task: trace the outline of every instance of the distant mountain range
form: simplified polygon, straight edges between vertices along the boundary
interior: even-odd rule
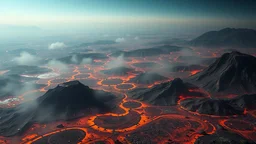
[[[150,48],[140,49],[133,50],[129,51],[118,51],[111,54],[111,56],[117,57],[118,56],[123,55],[125,57],[141,57],[152,56],[156,56],[162,54],[169,54],[171,52],[176,52],[184,50],[189,50],[193,51],[191,49],[187,48],[180,47],[176,46],[164,45],[160,46],[158,46]]]
[[[196,38],[190,41],[189,44],[193,46],[199,47],[212,48],[256,48],[256,31],[252,29],[234,28],[227,28],[217,31],[213,31],[207,32]]]
[[[85,43],[80,44],[78,47],[85,47],[89,46],[102,45],[107,45],[116,44],[116,42],[112,40],[99,40],[97,41]]]

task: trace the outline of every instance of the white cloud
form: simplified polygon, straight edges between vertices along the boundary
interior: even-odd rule
[[[107,62],[107,68],[113,68],[118,67],[125,66],[125,62],[124,57],[125,56],[121,55],[119,56],[115,59],[111,60],[108,64]]]
[[[121,37],[123,38],[118,38],[115,40],[118,44],[119,43],[125,42],[125,38]]]
[[[62,42],[56,42],[51,44],[50,44],[48,48],[51,50],[57,49],[61,49],[66,47],[66,45]]]
[[[90,58],[84,58],[81,63],[82,64],[91,64],[92,63],[92,59]]]
[[[64,72],[68,71],[68,66],[65,64],[57,60],[53,60],[49,61],[47,65],[50,67],[56,68],[61,71],[66,71]]]
[[[19,101],[19,99],[17,98],[8,98],[10,99],[6,99],[2,101],[0,101],[0,105],[5,105],[11,103],[9,102]]]
[[[48,73],[47,73],[39,75],[38,78],[43,79],[48,79],[56,77],[60,75],[60,74],[52,72]]]
[[[74,55],[71,57],[71,62],[75,63],[76,65],[78,62],[77,57],[78,56]]]
[[[22,52],[21,54],[20,52],[20,56],[15,58],[14,59],[15,62],[20,65],[34,65],[38,64],[39,60],[41,59],[33,55],[30,55],[32,54],[26,52]]]
[[[141,39],[137,36],[133,39],[137,40]]]

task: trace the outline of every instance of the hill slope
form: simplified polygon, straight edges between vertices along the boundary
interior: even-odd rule
[[[224,54],[219,58],[212,64],[201,72],[197,74],[192,76],[189,78],[189,82],[190,82],[203,88],[208,91],[212,94],[220,93],[227,94],[231,93],[235,94],[254,93],[256,92],[256,58],[250,55],[244,54],[239,52],[233,51],[233,52]]]
[[[196,87],[188,83],[184,83],[180,78],[177,78],[172,81],[156,85],[151,88],[140,89],[136,89],[129,93],[132,98],[138,99],[151,104],[156,105],[166,106],[171,105],[176,105],[179,99],[180,99],[180,95],[185,96],[197,96],[204,97],[205,95],[201,93],[197,92],[190,92],[189,89],[193,89],[196,88]]]
[[[236,115],[240,115],[244,113],[244,109],[250,110],[254,110],[256,107],[255,105],[256,101],[256,94],[252,94],[250,95],[243,95],[230,99],[218,99],[202,98],[194,99],[196,98],[191,99],[187,99],[181,102],[180,104],[185,108],[190,111],[197,112],[201,114],[216,115],[221,116]]]
[[[82,84],[78,81],[73,81],[65,83],[59,85],[55,88],[50,90],[40,97],[34,101],[30,101],[19,105],[17,107],[5,109],[0,109],[0,113],[1,117],[0,122],[0,135],[7,136],[15,135],[23,130],[27,127],[34,122],[49,122],[57,120],[67,120],[75,118],[92,113],[106,112],[111,110],[113,108],[116,97],[112,94],[107,92],[96,90],[90,89],[89,87]]]

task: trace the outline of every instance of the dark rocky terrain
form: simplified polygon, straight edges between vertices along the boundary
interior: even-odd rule
[[[255,142],[246,139],[239,135],[234,133],[223,130],[222,131],[216,132],[217,133],[211,135],[207,135],[200,137],[196,140],[195,144],[252,144]]]
[[[198,87],[192,85],[188,83],[184,83],[180,78],[177,78],[172,81],[156,85],[151,88],[142,88],[136,89],[129,93],[132,98],[138,99],[145,102],[155,105],[167,106],[170,105],[176,105],[179,99],[179,96],[182,95],[193,96],[197,96],[204,97],[205,95],[199,92],[190,92],[189,89],[194,89]]]
[[[190,71],[199,70],[206,68],[207,67],[199,65],[193,64],[191,65],[179,65],[173,66],[169,68],[168,69],[174,72],[186,71]]]
[[[212,95],[220,93],[223,94],[233,93],[238,94],[251,93],[255,93],[256,91],[256,58],[253,56],[245,54],[236,51],[232,51],[234,52],[224,54],[219,58],[212,64],[201,72],[196,74],[196,75],[191,76],[188,81],[192,83],[201,87],[211,93]]]
[[[181,102],[180,104],[186,109],[190,111],[195,112],[202,114],[215,115],[221,116],[243,114],[244,109],[241,108],[232,104],[231,104],[229,100],[219,99],[212,99],[206,98],[202,98],[200,99],[187,99]]]
[[[0,123],[0,134],[4,136],[8,136],[16,134],[26,129],[26,127],[35,122],[49,122],[59,120],[67,120],[93,113],[102,113],[110,111],[114,107],[115,99],[116,98],[113,94],[103,91],[90,89],[89,87],[82,84],[78,81],[71,81],[59,85],[55,88],[48,91],[42,96],[33,101],[26,102],[21,104],[16,107],[12,108],[1,108],[0,111],[1,116]]]
[[[207,98],[187,99],[181,102],[180,104],[185,108],[190,111],[197,112],[201,114],[215,115],[222,116],[235,115],[239,115],[243,114],[245,109],[248,110],[254,110],[256,107],[255,105],[256,101],[256,94],[251,94],[253,95],[244,95],[240,96],[230,99],[213,99]]]
[[[109,111],[110,111],[109,107],[107,106],[105,102],[109,101],[114,99],[116,97],[112,94],[107,92],[96,90],[94,90],[82,84],[78,81],[70,81],[72,82],[68,82],[61,84],[60,84],[55,88],[48,91],[42,96],[37,99],[38,106],[37,111],[37,116],[36,121],[51,121],[57,119],[66,119],[74,117],[80,112],[85,109],[90,108],[97,108],[100,112]],[[49,111],[46,113],[44,112]]]

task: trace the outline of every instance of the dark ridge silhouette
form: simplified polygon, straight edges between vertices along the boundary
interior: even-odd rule
[[[71,81],[59,85],[55,88],[48,91],[42,96],[33,101],[26,102],[19,105],[17,107],[5,109],[1,108],[0,111],[1,118],[0,121],[0,135],[5,136],[11,136],[23,131],[25,129],[30,126],[31,123],[36,122],[49,122],[59,120],[67,120],[76,118],[93,113],[102,113],[111,111],[114,106],[116,101],[116,97],[111,93],[98,90],[94,90],[82,84],[78,81]]]
[[[144,73],[139,74],[133,78],[131,78],[128,82],[132,83],[143,84],[153,84],[154,82],[161,81],[169,79],[156,73],[146,72]]]
[[[117,67],[109,69],[105,70],[102,70],[101,72],[107,75],[116,75],[121,76],[128,75],[129,72],[133,72],[134,70],[135,69],[124,67]]]
[[[228,101],[231,101],[229,102],[243,109],[251,110],[256,109],[256,104],[255,106],[256,100],[256,94],[245,94],[231,99]]]
[[[171,105],[176,105],[179,99],[179,96],[182,95],[197,96],[204,97],[205,95],[199,92],[189,92],[189,89],[193,89],[197,88],[197,87],[188,83],[184,83],[180,78],[177,78],[172,81],[156,85],[151,88],[142,88],[131,91],[129,95],[133,98],[138,99],[151,104],[156,105],[166,106]]]
[[[176,46],[164,45],[161,46],[159,46],[150,48],[140,49],[128,51],[118,51],[111,54],[111,56],[117,57],[118,56],[123,55],[125,57],[139,57],[154,56],[162,54],[167,54],[171,52],[175,52],[180,51],[185,49],[193,51],[191,49],[187,48],[180,47]]]
[[[38,104],[37,112],[38,114],[39,120],[45,119],[45,121],[52,121],[51,118],[56,119],[60,118],[64,115],[64,119],[67,118],[72,117],[76,115],[84,109],[89,108],[98,108],[101,112],[108,111],[110,110],[108,108],[102,100],[110,100],[114,98],[115,96],[110,93],[107,92],[90,89],[89,87],[82,84],[78,81],[70,81],[72,82],[67,82],[59,85],[55,88],[50,90],[37,100]],[[49,111],[46,114],[42,115],[45,111]]]
[[[169,69],[173,72],[187,71],[200,70],[204,69],[206,67],[204,66],[194,64],[190,65],[179,65],[168,68]]]
[[[153,42],[149,42],[148,45],[153,45],[151,44],[156,45],[162,45],[160,44],[164,45],[162,44],[167,45],[186,45],[189,41],[184,39],[174,38],[170,39],[167,39]]]
[[[187,99],[181,102],[180,104],[188,110],[190,111],[197,112],[201,114],[216,115],[221,116],[234,115],[238,115],[243,114],[243,109],[238,107],[231,104],[229,100],[217,99],[202,98],[204,99],[199,98],[201,99]]]
[[[255,109],[256,107],[255,105],[256,101],[256,94],[251,94],[253,95],[244,95],[240,96],[230,99],[212,99],[208,98],[188,99],[185,100],[180,103],[183,107],[190,111],[197,112],[201,114],[216,115],[221,116],[236,115],[240,115],[244,113],[244,109],[251,110]]]
[[[212,64],[201,72],[196,74],[196,75],[191,76],[188,81],[201,87],[208,91],[213,95],[218,94],[224,94],[233,93],[238,94],[251,93],[255,93],[256,91],[256,58],[250,55],[244,54],[236,51],[232,51],[234,52],[224,54],[219,58]]]
[[[256,48],[256,31],[252,29],[248,29],[238,28],[239,29],[231,28],[227,28],[217,31],[213,31],[207,32],[200,36],[196,38],[189,42],[191,44],[190,45],[199,47],[212,48],[218,48],[222,47],[231,48]]]

